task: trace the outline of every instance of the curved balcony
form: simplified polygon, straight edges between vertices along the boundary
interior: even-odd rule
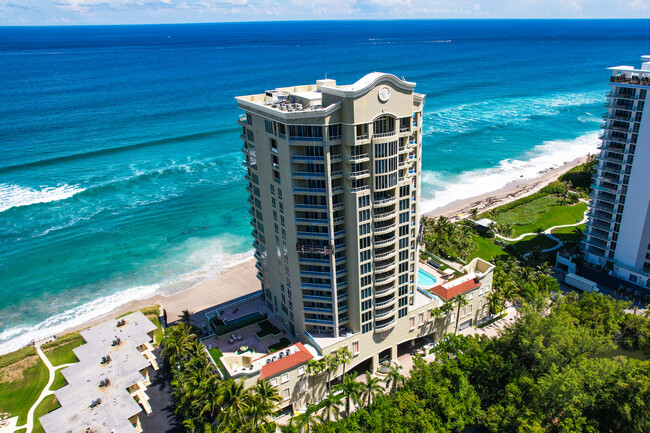
[[[395,281],[397,277],[393,272],[392,274],[375,276],[374,280],[375,284],[386,284],[390,282]]]
[[[383,311],[376,311],[375,314],[375,320],[384,319],[389,316],[394,315],[395,311],[393,308],[388,308]]]
[[[393,296],[392,295],[389,299],[378,302],[377,299],[374,306],[376,308],[374,309],[387,307],[393,305],[397,300],[397,298]]]
[[[379,253],[380,254],[375,253],[374,259],[377,260],[383,260],[392,257],[396,256],[397,252],[397,250],[395,249],[391,249],[390,251]]]
[[[391,197],[387,197],[373,200],[373,205],[376,206],[381,206],[391,204],[395,204],[397,201],[397,196],[393,196]]]
[[[395,229],[396,225],[397,224],[393,223],[391,224],[380,226],[375,225],[374,227],[374,231],[376,234],[383,233],[390,231]]]
[[[369,170],[365,168],[365,170],[352,171],[348,171],[346,176],[350,179],[355,180],[365,178],[370,176]]]
[[[369,156],[368,152],[363,154],[355,155],[347,155],[345,159],[349,162],[362,162],[369,161]]]
[[[386,296],[395,292],[396,286],[393,284],[390,285],[385,287],[375,287],[374,294],[375,298],[376,297]]]
[[[397,262],[394,261],[388,264],[378,266],[376,265],[374,269],[376,273],[377,272],[385,272],[393,269],[397,266]]]
[[[373,133],[373,139],[380,138],[391,137],[396,135],[397,133],[397,131],[389,131],[387,132],[377,133]]]
[[[373,217],[375,221],[380,221],[388,219],[396,216],[397,215],[397,211],[395,210],[394,210],[382,213],[375,213]]]
[[[387,321],[379,322],[375,321],[375,332],[380,332],[389,329],[394,326],[396,322],[396,319],[393,315],[393,318]]]
[[[393,236],[387,239],[381,239],[379,240],[375,239],[374,244],[375,247],[384,246],[388,245],[393,244],[396,242],[397,238],[396,236]]]
[[[352,193],[356,193],[365,191],[370,189],[371,188],[367,185],[362,185],[364,186],[354,187],[348,187],[348,192]]]

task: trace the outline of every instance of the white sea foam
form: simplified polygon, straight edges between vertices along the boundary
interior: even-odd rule
[[[53,187],[44,186],[38,189],[12,184],[0,184],[0,212],[16,207],[32,205],[39,203],[44,203],[62,200],[69,198],[86,189],[77,185],[71,186],[63,183]]]
[[[443,178],[439,173],[432,171],[423,171],[422,182],[425,189],[436,191],[429,198],[423,197],[421,204],[421,212],[425,213],[444,206],[454,201],[484,194],[502,188],[510,182],[531,180],[539,176],[542,170],[561,166],[564,162],[568,162],[591,153],[596,153],[599,143],[598,132],[592,132],[580,136],[572,140],[562,140],[548,141],[534,148],[529,159],[515,160],[506,159],[502,161],[495,167],[464,172],[452,178]]]
[[[182,250],[187,252],[182,259],[186,266],[195,269],[156,284],[142,285],[119,291],[114,293],[66,310],[61,313],[56,314],[40,323],[29,326],[16,326],[0,332],[0,354],[8,353],[26,345],[31,341],[41,339],[58,334],[67,329],[78,326],[110,312],[130,302],[148,298],[155,295],[169,296],[192,288],[202,283],[218,277],[223,270],[249,260],[253,254],[252,250],[237,254],[228,253],[237,241],[237,237],[229,235],[224,235],[209,239],[189,238],[183,243]]]
[[[466,133],[486,128],[505,125],[514,125],[526,123],[534,116],[553,116],[559,114],[564,107],[589,105],[604,101],[604,97],[601,92],[590,92],[588,93],[577,93],[557,94],[543,97],[509,98],[494,99],[470,103],[446,108],[426,114],[425,125],[430,125],[425,130],[425,135],[440,134],[451,134]]]
[[[100,316],[108,313],[118,307],[132,301],[153,296],[159,289],[160,285],[149,285],[147,286],[138,286],[103,297],[72,308],[51,317],[42,322],[32,326],[19,326],[7,329],[0,333],[0,354],[8,353],[26,345],[31,341],[45,338],[59,333],[68,328],[78,326]]]

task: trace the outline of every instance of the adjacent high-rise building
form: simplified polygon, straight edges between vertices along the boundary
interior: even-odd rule
[[[614,73],[610,79],[611,91],[608,95],[602,144],[594,178],[588,223],[584,239],[586,261],[611,269],[612,274],[639,285],[650,287],[650,170],[650,107],[646,102],[650,81],[650,56],[643,56],[641,70],[630,66],[621,66],[610,68]]]
[[[414,92],[415,84],[388,74],[374,72],[351,85],[338,85],[331,79],[318,80],[316,84],[280,88],[256,95],[237,97],[238,105],[247,112],[240,119],[249,186],[255,255],[268,309],[277,312],[296,336],[339,338],[351,332],[380,333],[391,329],[399,317],[405,316],[417,283],[417,240],[419,229],[418,204],[419,196],[423,95]]]

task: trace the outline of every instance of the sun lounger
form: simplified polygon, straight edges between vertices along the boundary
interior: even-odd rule
[[[238,336],[237,334],[237,340],[242,340],[242,337],[240,333]]]

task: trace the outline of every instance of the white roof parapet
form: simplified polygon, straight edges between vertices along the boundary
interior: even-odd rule
[[[68,384],[54,392],[61,407],[41,417],[40,421],[46,433],[86,432],[88,428],[97,433],[137,432],[129,420],[143,409],[130,395],[128,388],[146,379],[140,372],[151,364],[137,348],[151,341],[150,332],[156,329],[155,325],[140,312],[134,312],[120,319],[112,319],[82,331],[81,334],[86,343],[72,350],[80,361],[61,371]],[[111,358],[107,363],[106,356]]]
[[[366,93],[373,88],[379,81],[386,80],[390,81],[396,86],[404,90],[411,91],[415,88],[416,83],[402,80],[390,73],[373,72],[366,75],[352,85],[334,86],[323,85],[319,87],[322,92],[344,97],[355,97]]]

